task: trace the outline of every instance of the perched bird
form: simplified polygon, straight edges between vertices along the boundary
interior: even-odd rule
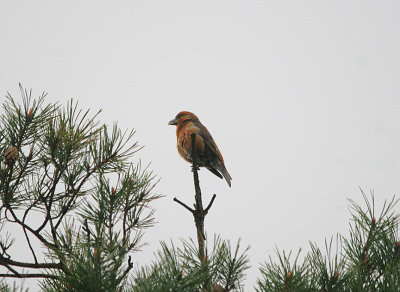
[[[192,140],[191,135],[196,133],[195,146],[197,157],[197,162],[199,167],[205,167],[214,174],[220,178],[225,178],[230,188],[232,179],[225,166],[223,158],[217,146],[207,128],[203,125],[195,114],[183,110],[182,112],[178,113],[174,119],[169,122],[169,125],[176,125],[177,147],[178,152],[182,158],[192,164]]]

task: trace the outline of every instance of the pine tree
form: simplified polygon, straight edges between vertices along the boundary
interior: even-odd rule
[[[136,272],[132,279],[132,289],[127,291],[137,292],[150,291],[160,292],[163,291],[185,291],[189,292],[202,291],[243,291],[243,281],[245,278],[245,271],[248,267],[247,249],[240,251],[239,241],[233,249],[229,242],[215,236],[211,248],[205,248],[205,259],[201,259],[198,247],[194,241],[182,241],[182,247],[176,247],[172,242],[169,247],[166,243],[161,243],[161,250],[157,253],[155,261],[149,267],[143,267]]]
[[[22,107],[8,93],[0,120],[0,153],[3,158],[0,169],[0,194],[2,204],[0,208],[0,265],[7,270],[0,277],[17,278],[42,278],[41,285],[43,291],[119,291],[125,284],[128,273],[133,267],[131,256],[140,248],[143,230],[153,225],[153,211],[148,204],[159,197],[152,193],[155,178],[147,168],[142,169],[140,163],[133,164],[130,160],[140,148],[136,142],[132,142],[134,131],[122,132],[115,124],[111,129],[97,120],[98,114],[90,115],[89,111],[82,111],[72,99],[65,107],[45,103],[45,93],[35,100],[31,99],[31,93],[20,86],[22,97]],[[19,254],[15,252],[14,233],[24,234],[26,248]],[[21,254],[29,253],[31,259],[21,258]]]
[[[273,291],[292,292],[303,291],[313,292],[366,291],[384,291],[393,292],[400,291],[400,247],[398,235],[400,214],[395,210],[398,200],[393,197],[390,201],[386,201],[380,213],[376,215],[376,211],[373,193],[370,199],[362,192],[366,208],[362,207],[351,200],[349,207],[352,218],[350,224],[349,237],[338,235],[334,246],[333,240],[325,241],[325,252],[321,250],[316,244],[310,243],[310,252],[304,256],[303,263],[299,263],[300,250],[295,259],[291,261],[291,253],[279,252],[277,249],[278,263],[271,258],[260,269],[262,277],[258,280],[256,290],[265,292]]]

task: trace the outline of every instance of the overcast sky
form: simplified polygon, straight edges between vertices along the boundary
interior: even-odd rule
[[[286,249],[308,248],[308,240],[322,244],[324,239],[339,232],[347,233],[349,216],[347,197],[361,203],[360,187],[367,192],[374,190],[378,206],[400,191],[400,1],[215,1],[10,1],[0,0],[0,95],[2,101],[7,91],[19,98],[18,83],[33,90],[35,97],[43,91],[49,92],[49,101],[59,101],[64,104],[71,98],[77,99],[83,108],[102,109],[101,120],[109,125],[116,121],[122,129],[137,129],[136,139],[146,147],[136,155],[145,164],[152,162],[150,167],[161,180],[155,191],[166,196],[155,203],[157,225],[147,231],[144,239],[150,244],[134,258],[141,263],[149,263],[162,240],[196,237],[193,220],[187,211],[171,200],[176,196],[189,204],[193,201],[193,183],[189,165],[177,155],[175,128],[166,124],[181,110],[193,111],[210,131],[220,149],[232,178],[232,188],[206,170],[200,171],[200,181],[206,202],[216,192],[217,198],[206,220],[206,229],[210,238],[215,233],[234,242],[241,237],[243,246],[251,244],[250,256],[253,267],[248,273],[246,288],[252,292],[258,273],[259,263],[264,262],[276,246]]]

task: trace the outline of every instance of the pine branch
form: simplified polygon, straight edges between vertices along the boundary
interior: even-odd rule
[[[117,291],[125,281],[133,267],[131,257],[125,262],[129,252],[135,252],[141,247],[140,242],[144,229],[154,224],[154,210],[148,205],[160,196],[150,194],[154,186],[152,174],[139,168],[140,162],[135,168],[130,159],[135,152],[141,149],[136,143],[130,143],[134,131],[122,132],[115,123],[111,132],[107,132],[107,127],[94,120],[97,115],[89,117],[89,111],[81,111],[72,100],[65,109],[54,105],[43,105],[43,96],[31,104],[31,93],[21,88],[23,99],[23,107],[17,104],[10,95],[3,105],[4,113],[0,113],[0,152],[4,158],[0,161],[0,192],[2,203],[0,207],[0,229],[5,225],[16,225],[24,235],[25,251],[30,251],[33,258],[32,262],[21,262],[15,260],[12,247],[16,240],[11,239],[8,232],[0,241],[0,266],[9,273],[1,273],[2,277],[25,278],[44,278],[42,285],[43,291],[72,291]],[[116,173],[118,174],[118,182],[110,195],[104,188],[106,182]],[[37,225],[29,218],[39,215],[40,220]],[[23,273],[25,269],[40,271],[39,273]],[[126,178],[122,184],[119,180],[120,176]],[[36,247],[34,241],[41,243],[41,247]],[[44,256],[46,263],[38,261]],[[9,228],[11,235],[16,228]]]
[[[0,274],[0,277],[9,278],[22,278],[20,279],[29,278],[41,278],[54,279],[58,279],[58,277],[50,274],[43,274],[39,273],[25,274],[15,273],[17,274]]]
[[[1,254],[0,257],[0,265],[11,265],[19,267],[27,268],[40,269],[61,269],[63,268],[63,264],[61,263],[30,263],[15,261],[7,258],[4,258]]]
[[[216,194],[214,194],[211,200],[208,205],[204,211],[205,215],[207,215],[210,208],[211,208],[216,197]]]
[[[192,164],[192,168],[193,176],[195,191],[195,199],[194,210],[181,201],[175,197],[173,200],[182,206],[187,210],[192,213],[195,223],[197,233],[197,237],[199,250],[199,256],[201,261],[205,261],[205,238],[204,223],[205,217],[212,206],[214,201],[216,197],[215,193],[205,210],[203,207],[202,195],[199,182],[198,171],[197,156],[195,144],[196,138],[196,134],[192,133],[191,136],[191,144]]]

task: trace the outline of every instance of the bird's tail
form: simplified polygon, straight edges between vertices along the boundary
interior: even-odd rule
[[[229,186],[230,188],[231,186],[231,181],[232,179],[225,166],[222,162],[219,166],[218,170],[221,172],[224,178]]]

